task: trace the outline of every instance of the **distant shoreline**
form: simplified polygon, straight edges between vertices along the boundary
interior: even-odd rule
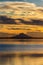
[[[18,38],[19,39],[23,40],[24,39],[43,39],[43,37],[34,37],[30,38],[25,38],[21,39],[23,38]],[[0,39],[17,39],[17,38],[9,37],[0,37]]]

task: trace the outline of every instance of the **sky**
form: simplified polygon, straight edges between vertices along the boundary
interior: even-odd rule
[[[35,5],[43,6],[43,0],[0,0],[1,1],[24,1],[29,2],[37,4]]]

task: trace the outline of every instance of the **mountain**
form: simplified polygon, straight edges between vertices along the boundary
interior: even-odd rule
[[[33,38],[23,33],[20,33],[20,34],[10,38],[17,39],[28,39]]]
[[[30,35],[29,37],[29,34],[20,33],[20,34],[10,37],[12,39],[43,39],[43,36],[39,36],[41,35],[37,36],[39,35],[35,36]],[[33,35],[34,35],[34,34],[33,33]]]
[[[42,34],[40,33],[36,33],[32,32],[27,34],[21,33],[17,35],[18,34],[10,34],[4,33],[0,33],[0,39],[22,39],[20,40],[24,39],[22,40],[27,39],[43,39],[43,32]]]
[[[28,39],[33,38],[23,33],[18,34],[20,35],[10,35],[10,33],[8,37],[7,35],[9,34],[6,34],[6,36],[0,36],[0,39]],[[5,34],[4,33],[4,35],[5,35]]]

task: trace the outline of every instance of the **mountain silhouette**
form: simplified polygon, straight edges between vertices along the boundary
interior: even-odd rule
[[[20,40],[27,39],[43,39],[43,37],[33,37],[23,33],[19,33],[21,34],[11,36],[11,34],[8,38],[8,35],[3,37],[4,36],[0,37],[0,39],[22,39]]]
[[[20,33],[20,34],[13,37],[11,38],[18,39],[28,39],[33,38],[23,33]]]

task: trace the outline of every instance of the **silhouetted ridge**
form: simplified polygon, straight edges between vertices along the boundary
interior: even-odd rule
[[[13,37],[11,38],[20,39],[28,39],[33,38],[23,33],[20,33],[20,34]]]

